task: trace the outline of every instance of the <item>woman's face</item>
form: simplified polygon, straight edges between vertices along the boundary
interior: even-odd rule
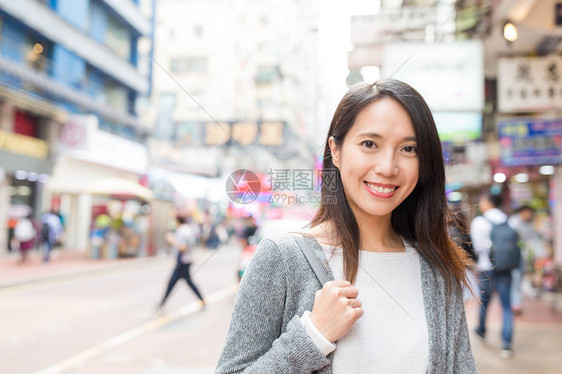
[[[390,217],[393,210],[404,201],[417,185],[419,174],[419,165],[415,132],[409,115],[398,102],[390,98],[374,101],[366,107],[357,115],[355,122],[345,137],[343,143],[339,148],[331,137],[329,142],[334,164],[339,170],[347,199],[356,217]]]

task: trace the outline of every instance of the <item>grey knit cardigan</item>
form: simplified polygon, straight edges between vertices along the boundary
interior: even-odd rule
[[[326,357],[315,346],[299,319],[306,310],[312,310],[315,292],[322,287],[292,236],[286,234],[262,240],[242,279],[237,295],[225,346],[219,359],[216,373],[299,374],[319,373],[323,374],[332,373],[332,353]],[[470,344],[461,290],[456,286],[449,302],[447,287],[441,274],[433,268],[420,256],[423,297],[429,337],[429,358],[428,373],[449,373],[454,374],[477,373]],[[312,244],[328,275],[334,279],[323,251],[314,238],[307,238]]]

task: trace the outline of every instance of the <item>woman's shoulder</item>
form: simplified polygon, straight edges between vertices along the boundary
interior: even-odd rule
[[[281,274],[291,274],[292,278],[298,277],[298,274],[305,274],[309,268],[308,263],[295,239],[296,233],[286,234],[277,234],[263,238],[259,243],[257,249],[250,262],[249,267],[253,271],[257,271],[265,277],[273,278]]]
[[[261,240],[258,245],[258,251],[276,252],[283,257],[291,257],[300,251],[298,245],[296,241],[296,236],[303,235],[300,233],[283,233],[281,234],[277,234],[266,237]]]

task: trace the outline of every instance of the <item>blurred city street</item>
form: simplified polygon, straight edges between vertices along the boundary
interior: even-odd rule
[[[562,372],[562,0],[0,0],[0,348],[0,374],[105,373],[213,373],[226,338],[238,284],[262,239],[301,229],[309,224],[346,250],[346,279],[353,279],[356,251],[400,252],[409,237],[432,266],[450,270],[460,278],[466,266],[501,289],[504,311],[496,294],[489,307],[486,340],[476,333],[480,305],[474,300],[465,304],[472,346],[479,373],[546,374]],[[393,104],[388,120],[357,120],[381,102]],[[411,91],[404,100],[421,100],[408,106],[386,90],[395,84]],[[348,135],[358,122],[367,126],[351,149]],[[514,314],[513,347],[508,329],[501,338],[502,320],[511,318]],[[493,239],[497,225],[508,231],[510,241]],[[411,337],[389,328],[380,335]],[[352,93],[360,86],[366,93],[362,101]],[[368,238],[382,241],[367,249]],[[510,266],[498,266],[501,256]]]
[[[60,253],[51,266],[44,266],[36,257],[29,265],[18,265],[13,258],[1,258],[0,263],[3,283],[0,287],[0,329],[3,333],[0,338],[3,349],[0,354],[3,371],[11,373],[121,373],[156,374],[183,373],[212,374],[225,338],[235,295],[237,247],[227,246],[216,251],[197,250],[195,266],[205,263],[193,278],[208,298],[208,306],[201,311],[195,297],[182,282],[163,311],[155,312],[155,305],[161,296],[170,268],[173,264],[172,258],[164,256],[143,260],[135,259],[101,263],[70,253]],[[524,303],[524,313],[516,318],[515,329],[514,358],[506,359],[499,357],[501,321],[499,303],[495,299],[490,308],[488,340],[484,344],[476,335],[471,333],[472,345],[479,373],[548,374],[558,373],[562,363],[562,310],[551,311],[552,304],[543,299],[527,298]],[[472,302],[467,305],[467,318],[470,326],[474,328],[478,305]]]
[[[57,372],[104,373],[211,373],[221,350],[229,320],[235,290],[237,249],[226,246],[217,252],[198,251],[195,256],[197,265],[207,262],[194,276],[194,281],[199,285],[208,302],[206,309],[200,311],[195,297],[183,282],[178,287],[162,311],[156,311],[156,306],[162,296],[170,271],[174,264],[171,258],[153,258],[148,261],[128,260],[121,264],[98,264],[94,261],[74,256],[67,258],[63,255],[52,262],[57,274],[46,272],[47,268],[38,260],[23,266],[17,264],[11,259],[2,259],[0,267],[4,281],[12,279],[11,286],[4,283],[0,288],[0,331],[2,372],[11,373]]]

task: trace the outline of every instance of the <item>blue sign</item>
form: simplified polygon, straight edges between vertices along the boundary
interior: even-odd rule
[[[513,119],[499,122],[499,133],[501,157],[501,163],[505,166],[527,166],[551,164],[562,164],[562,119]]]

